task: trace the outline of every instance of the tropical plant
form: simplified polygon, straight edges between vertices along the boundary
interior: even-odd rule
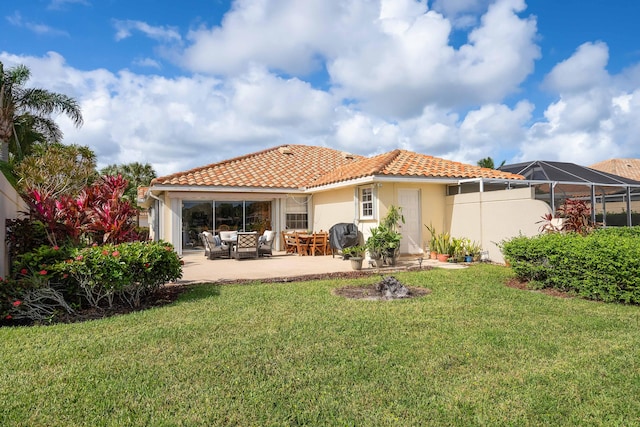
[[[365,246],[369,253],[370,259],[380,259],[386,249],[386,240],[382,228],[384,228],[383,226],[379,226],[370,228],[370,235],[365,242]]]
[[[428,227],[425,223],[424,225],[427,229],[427,230],[430,234],[430,238],[429,247],[430,251],[436,251],[435,246],[436,248],[436,243],[437,233],[434,226],[431,223]]]
[[[75,246],[80,244],[84,238],[84,243],[121,243],[137,239],[135,218],[138,211],[127,201],[121,198],[128,183],[121,176],[115,177],[106,176],[101,178],[90,186],[85,188],[75,199],[67,195],[63,195],[57,199],[45,193],[41,193],[37,190],[31,190],[25,195],[24,200],[29,206],[32,219],[42,224],[48,240],[53,247],[67,243]]]
[[[107,175],[114,176],[121,175],[128,181],[128,185],[124,193],[123,197],[133,203],[135,203],[137,199],[137,188],[143,186],[148,186],[153,179],[156,178],[156,173],[152,166],[148,163],[142,164],[137,162],[119,165],[113,164],[101,169],[100,173],[103,175]]]
[[[552,214],[546,214],[536,223],[541,224],[538,231],[546,233],[567,232],[575,232],[583,235],[587,235],[595,229],[595,225],[592,220],[591,215],[591,209],[586,201],[574,199],[566,199],[563,205],[558,209],[557,216],[554,217]],[[561,225],[558,225],[558,220],[561,220]]]
[[[485,158],[480,159],[477,163],[477,165],[484,168],[495,169],[496,169],[495,164],[493,159],[490,156]],[[503,160],[498,167],[498,168],[503,166],[505,164],[505,160]]]
[[[444,232],[437,235],[435,241],[435,249],[438,254],[452,255],[452,244],[450,234],[446,232]]]
[[[388,230],[392,231],[397,232],[401,223],[405,223],[404,215],[403,217],[402,212],[402,208],[391,205],[388,210],[386,216],[382,219],[381,224],[385,226]]]
[[[38,88],[29,88],[25,86],[30,77],[30,70],[22,64],[5,71],[4,66],[0,61],[0,160],[7,162],[9,158],[9,143],[14,142],[17,154],[21,152],[21,140],[45,140],[49,142],[56,142],[62,139],[62,132],[56,123],[50,118],[51,114],[63,113],[69,117],[76,126],[81,126],[83,122],[81,111],[77,101],[69,96]]]
[[[62,195],[76,196],[88,185],[97,179],[98,175],[95,169],[96,165],[96,157],[92,150],[87,147],[75,145],[65,145],[58,143],[34,146],[34,151],[15,167],[15,173],[19,180],[18,185],[19,190],[24,193],[35,189],[40,193],[56,198]]]
[[[346,247],[341,250],[343,255],[346,255],[351,258],[362,258],[367,247],[359,245],[355,245],[357,246]]]

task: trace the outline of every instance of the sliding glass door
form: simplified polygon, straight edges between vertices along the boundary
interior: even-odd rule
[[[272,218],[272,201],[217,201],[210,200],[206,201],[182,201],[182,249],[198,248],[201,244],[198,235],[204,230],[216,232],[223,230],[256,231],[261,234],[264,230],[273,229]]]

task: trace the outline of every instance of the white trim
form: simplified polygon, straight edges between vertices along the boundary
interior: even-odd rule
[[[357,187],[358,199],[358,219],[361,220],[367,220],[367,221],[376,219],[376,209],[375,209],[377,201],[376,193],[374,185],[366,185]],[[371,190],[371,201],[370,199],[371,207],[371,215],[363,215],[363,203],[366,203],[362,200],[363,190]]]
[[[176,251],[179,255],[182,255],[182,199],[171,199],[171,207],[170,205],[171,213],[170,221],[171,235],[171,243],[173,244]]]
[[[283,199],[287,197],[287,194],[260,193],[248,193],[244,192],[232,193],[224,193],[202,192],[197,193],[193,192],[167,192],[167,194],[171,199],[176,198],[184,200],[192,200],[197,201],[201,200],[224,201],[241,201],[245,200],[254,201],[270,201],[276,199]],[[297,197],[307,197],[304,194],[296,193]]]
[[[209,193],[213,192],[228,193],[236,193],[240,192],[251,193],[277,193],[281,194],[294,193],[305,193],[305,189],[301,188],[288,188],[284,187],[280,188],[274,187],[267,188],[261,187],[244,187],[222,186],[198,186],[176,185],[157,185],[149,187],[148,191],[159,192],[168,192],[172,191],[179,192],[205,192]]]

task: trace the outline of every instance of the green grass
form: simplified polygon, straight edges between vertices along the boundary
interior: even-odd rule
[[[503,283],[511,274],[508,268],[485,265],[463,270],[438,270],[395,274],[405,285],[430,287],[432,293],[420,299],[386,302],[347,300],[330,294],[332,289],[347,284],[372,284],[378,279],[222,286],[197,286],[171,306],[113,318],[79,324],[0,329],[0,425],[36,426],[209,425],[536,425],[640,425],[640,307],[598,303],[579,299],[564,299],[508,288]]]

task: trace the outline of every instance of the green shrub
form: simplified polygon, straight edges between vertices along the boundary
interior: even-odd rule
[[[111,244],[71,250],[57,247],[43,246],[34,251],[19,256],[13,266],[12,277],[8,280],[0,280],[0,319],[27,319],[38,322],[54,320],[59,312],[71,313],[78,307],[110,308],[118,301],[137,308],[143,300],[164,284],[182,277],[181,262],[172,245],[165,242],[133,242],[116,245]]]
[[[74,280],[86,303],[93,307],[99,307],[105,303],[108,307],[112,307],[116,297],[134,307],[138,306],[143,298],[156,290],[163,284],[181,277],[182,273],[180,260],[170,244],[165,242],[132,242],[115,245],[109,244],[76,250],[69,261],[60,265],[61,270]]]
[[[552,233],[529,238],[521,236],[502,242],[501,248],[505,258],[511,265],[518,278],[529,282],[536,287],[550,287],[575,293],[586,298],[611,302],[640,303],[640,227],[621,229],[599,229],[585,236],[574,233]]]

